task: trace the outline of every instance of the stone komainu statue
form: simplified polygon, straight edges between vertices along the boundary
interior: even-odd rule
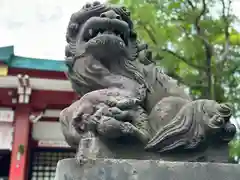
[[[79,148],[77,157],[79,161],[83,162],[84,157],[89,158],[91,153],[97,149],[101,149],[99,142],[107,142],[102,144],[114,143],[118,142],[119,146],[119,139],[126,137],[136,138],[142,144],[142,148],[146,153],[150,151],[160,154],[166,152],[174,152],[177,150],[197,150],[204,151],[214,144],[228,143],[234,137],[236,130],[235,126],[229,122],[231,115],[231,107],[227,104],[220,104],[212,100],[201,99],[193,101],[176,82],[157,68],[148,54],[141,51],[147,50],[147,46],[139,43],[136,32],[134,30],[129,11],[125,7],[95,2],[92,4],[87,4],[79,11],[73,14],[68,25],[66,37],[67,44],[65,52],[68,69],[66,73],[71,83],[74,90],[82,97],[77,101],[62,111],[60,117],[63,133],[69,145],[76,148]],[[124,143],[126,141],[121,141],[121,148],[125,148],[127,152],[131,152],[131,146]],[[149,63],[145,63],[139,60],[145,59]],[[131,145],[138,142],[131,140]],[[98,138],[98,143],[94,139],[93,137]]]

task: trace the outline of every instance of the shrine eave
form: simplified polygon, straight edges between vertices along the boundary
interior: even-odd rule
[[[67,68],[63,60],[46,59],[34,58],[25,57],[19,56],[14,55],[14,46],[7,46],[5,47],[0,47],[0,63],[8,66],[8,68],[26,69],[33,70],[47,71],[64,72]]]

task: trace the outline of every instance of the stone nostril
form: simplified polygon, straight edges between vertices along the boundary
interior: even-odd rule
[[[118,15],[117,14],[115,18],[119,20],[122,18]]]
[[[101,13],[103,14],[100,14],[101,19],[102,18],[106,18],[107,17],[105,13]]]
[[[107,17],[106,14],[101,14],[100,17],[103,18]]]
[[[109,11],[101,13],[100,16],[100,18],[106,18],[113,19],[117,19],[121,20],[122,17],[118,14],[112,10],[109,10]]]

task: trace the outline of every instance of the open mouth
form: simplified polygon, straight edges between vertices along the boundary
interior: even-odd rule
[[[97,37],[102,37],[107,36],[113,38],[114,38],[114,36],[120,40],[122,40],[125,44],[126,46],[128,43],[128,38],[124,35],[126,34],[117,31],[101,30],[92,32],[94,31],[91,28],[89,31],[89,38],[83,39],[87,42],[88,42],[93,39]]]
[[[83,41],[87,42],[97,37],[104,36],[109,36],[114,37],[114,36],[121,40],[126,44],[124,45],[128,45],[129,33],[129,28],[128,24],[124,21],[116,19],[103,18],[95,17],[91,17],[84,25],[84,27],[82,27],[82,31],[80,32],[80,36],[83,40]]]

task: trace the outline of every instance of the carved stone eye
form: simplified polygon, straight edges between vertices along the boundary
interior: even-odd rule
[[[69,26],[69,30],[73,33],[79,32],[78,31],[79,25],[76,23],[71,23]]]
[[[89,3],[87,3],[81,8],[84,9],[86,11],[87,10],[91,7],[93,6]]]
[[[91,5],[92,4],[88,3],[84,6],[87,8],[91,7]]]
[[[93,3],[93,7],[94,6],[100,5],[100,2],[98,1],[94,1]]]

